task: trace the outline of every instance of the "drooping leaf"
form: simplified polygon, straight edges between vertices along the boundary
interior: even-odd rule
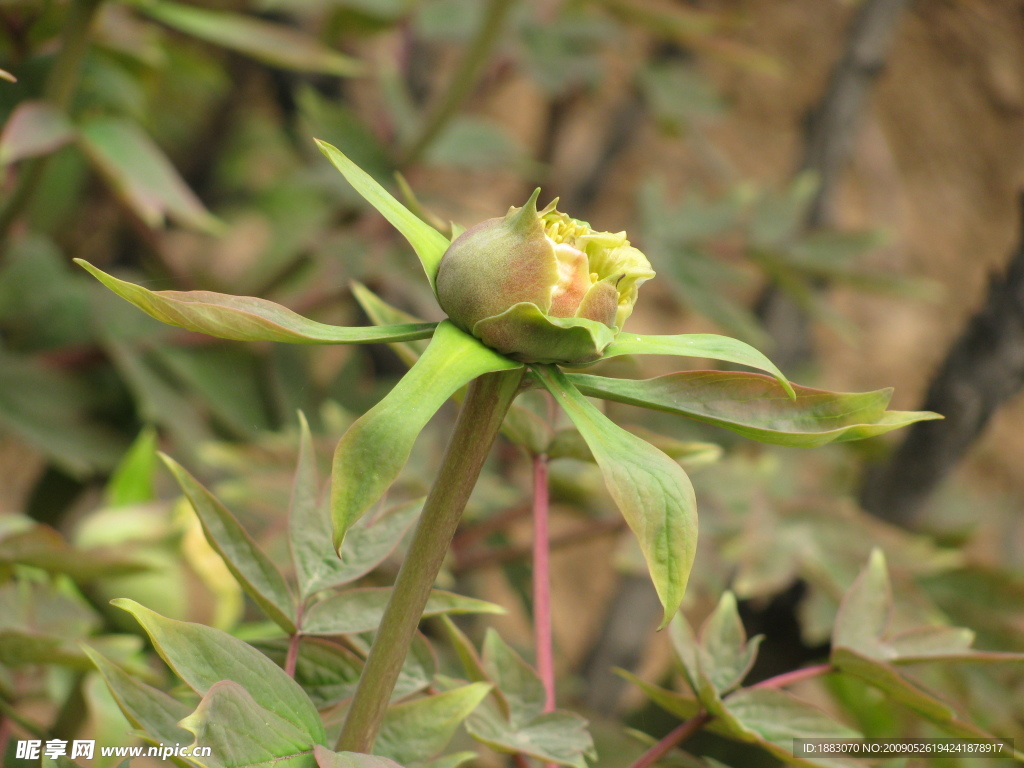
[[[185,226],[209,233],[218,233],[224,226],[206,208],[184,181],[160,148],[134,123],[119,117],[94,117],[83,124],[80,130],[80,139],[87,156],[119,197],[150,227],[160,227],[168,216]]]
[[[322,141],[316,141],[320,150],[343,175],[356,190],[407,239],[414,249],[433,288],[440,260],[450,243],[441,233],[431,227],[400,203],[369,175],[356,165],[334,146]]]
[[[779,385],[766,376],[750,373],[700,371],[672,374],[645,380],[614,379],[582,374],[568,374],[569,381],[587,395],[680,415],[725,428],[761,442],[798,447],[815,447],[834,441],[850,441],[882,434],[918,421],[942,418],[930,412],[885,411],[892,390],[851,394],[830,392],[795,386],[796,399],[789,399]]]
[[[221,338],[245,341],[272,341],[301,344],[348,344],[379,343],[399,340],[427,338],[433,334],[435,325],[428,323],[392,326],[347,328],[328,325],[307,319],[278,304],[259,298],[226,295],[207,291],[150,291],[140,286],[112,277],[79,258],[78,263],[112,291],[156,319],[171,325]]]
[[[317,745],[314,749],[314,754],[318,768],[402,768],[401,766],[388,758],[352,752],[333,752],[325,747]]]
[[[187,743],[190,739],[188,734],[177,723],[192,712],[190,707],[127,673],[101,654],[85,646],[84,650],[102,676],[122,712],[129,721],[147,735],[149,741],[155,744]]]
[[[664,608],[662,627],[668,624],[681,602],[696,552],[697,525],[695,496],[688,477],[679,465],[659,450],[614,424],[583,396],[556,367],[536,367],[535,372],[586,440],[602,472],[610,494],[638,539],[656,589]]]
[[[396,705],[387,710],[374,746],[375,752],[403,764],[435,756],[445,748],[457,728],[490,692],[491,686],[484,683],[473,683],[438,694]]]
[[[56,107],[46,101],[23,101],[12,111],[0,134],[0,166],[27,158],[47,154],[54,151],[72,140],[75,135],[74,127],[64,113]]]
[[[152,18],[180,31],[211,43],[240,52],[272,66],[296,71],[347,76],[359,74],[363,69],[361,62],[328,47],[315,38],[289,27],[241,14],[208,9],[161,0],[150,0],[139,5],[140,9]]]
[[[260,607],[287,633],[295,632],[296,603],[291,589],[280,572],[227,508],[207,489],[173,459],[161,453],[161,458],[175,477],[200,521],[207,540],[221,557],[233,576]]]
[[[352,634],[374,630],[378,627],[392,591],[390,587],[354,589],[339,593],[315,604],[306,612],[303,622],[303,633],[313,635]],[[435,589],[429,597],[423,613],[424,617],[445,614],[473,613],[504,614],[506,610],[493,603]]]
[[[788,764],[818,768],[853,768],[863,763],[856,760],[813,757],[795,757],[793,753],[794,739],[859,738],[861,734],[841,724],[816,707],[784,691],[769,689],[744,688],[723,699],[724,707],[710,726],[711,730],[760,746]]]
[[[107,484],[104,492],[105,502],[108,506],[121,506],[152,501],[155,497],[154,485],[157,457],[157,432],[151,427],[146,427],[140,433],[121,461]]]
[[[181,727],[195,735],[194,746],[210,747],[211,757],[192,758],[205,768],[313,768],[317,765],[313,755],[314,739],[293,721],[285,718],[261,705],[239,684],[228,679],[212,684],[195,711],[181,721]]]
[[[670,336],[647,335],[643,336],[621,332],[604,353],[604,357],[638,354],[656,354],[714,359],[748,366],[770,373],[780,384],[791,398],[796,396],[786,376],[763,354],[746,343],[730,337],[712,334],[689,334]]]
[[[523,365],[498,354],[458,329],[448,320],[438,325],[428,349],[386,397],[353,424],[339,442],[334,456],[331,495],[335,547],[340,547],[349,528],[378,500],[397,477],[409,456],[416,438],[439,407],[461,387],[485,373],[514,370]]]
[[[234,681],[244,688],[256,703],[290,722],[302,732],[310,735],[316,743],[322,743],[325,737],[319,715],[307,696],[292,678],[260,652],[237,638],[207,626],[165,618],[131,600],[120,598],[111,602],[132,614],[145,629],[158,653],[185,683],[202,695],[206,694],[216,682],[226,680]]]

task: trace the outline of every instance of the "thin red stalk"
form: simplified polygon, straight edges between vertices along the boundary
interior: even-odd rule
[[[711,715],[702,713],[684,722],[674,729],[633,763],[631,768],[648,768],[654,764],[670,751],[691,737],[712,719]]]
[[[546,692],[545,711],[549,712],[555,709],[555,688],[552,644],[548,523],[549,518],[548,469],[547,455],[541,454],[533,458],[533,509],[534,525],[533,548],[533,586],[535,639],[537,667]]]
[[[762,681],[750,687],[753,688],[768,688],[775,689],[780,688],[822,675],[830,673],[834,669],[830,663],[825,663],[784,673]]]

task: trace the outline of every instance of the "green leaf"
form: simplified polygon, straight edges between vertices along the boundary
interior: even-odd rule
[[[112,291],[156,319],[171,325],[221,338],[245,341],[272,341],[302,344],[363,344],[426,338],[433,334],[435,325],[428,323],[388,326],[347,328],[328,325],[307,319],[278,304],[259,298],[226,295],[207,291],[150,291],[140,286],[112,277],[79,258],[78,263]]]
[[[165,618],[131,600],[120,598],[111,603],[132,614],[145,629],[158,653],[184,682],[204,696],[217,681],[229,680],[240,684],[257,703],[291,723],[321,744],[325,737],[323,726],[315,708],[297,683],[258,650],[230,635],[207,626]]]
[[[39,568],[50,573],[65,573],[78,583],[86,583],[98,579],[143,572],[150,569],[151,564],[137,552],[109,546],[84,548],[70,546],[58,532],[44,525],[33,525],[27,529],[0,538],[0,564],[19,564]]]
[[[335,147],[325,142],[317,140],[317,144],[321,151],[363,197],[400,232],[413,247],[433,288],[439,264],[450,243],[443,235],[424,222],[392,196],[375,180],[356,165]]]
[[[668,624],[681,602],[696,552],[697,524],[696,501],[690,480],[680,466],[659,450],[614,424],[582,396],[561,371],[553,367],[536,367],[534,371],[586,440],[601,470],[610,494],[638,539],[657,592],[664,608],[662,628]]]
[[[359,282],[353,281],[351,285],[352,294],[373,323],[378,325],[410,323],[419,323],[423,321],[390,305]],[[427,342],[423,341],[389,343],[391,348],[408,367],[412,367],[418,358],[426,350]]]
[[[0,135],[0,166],[30,157],[49,154],[72,140],[75,135],[74,127],[64,113],[56,107],[46,101],[23,101],[15,107],[8,118]]]
[[[240,52],[272,66],[296,71],[347,76],[355,75],[364,71],[361,62],[325,46],[320,41],[293,28],[265,21],[242,14],[211,10],[160,0],[149,0],[138,5],[139,9],[152,18],[180,31],[211,43]]]
[[[87,647],[82,647],[102,676],[120,709],[133,726],[144,732],[151,743],[156,744],[188,743],[188,734],[177,723],[191,713],[190,707],[163,692],[136,679],[99,653]]]
[[[717,607],[705,622],[702,628],[700,641],[708,663],[707,673],[716,690],[723,694],[739,685],[753,666],[762,636],[757,636],[748,643],[745,630],[738,614],[735,596],[727,590],[723,595]]]
[[[315,447],[306,417],[300,410],[298,416],[300,425],[299,452],[296,469],[291,491],[288,521],[289,542],[300,594],[305,597],[312,593],[310,586],[318,577],[320,572],[331,565],[331,560],[337,561],[337,555],[327,543],[330,536],[330,522],[319,503],[320,484]]]
[[[576,768],[586,768],[585,756],[596,757],[591,736],[586,730],[587,720],[574,713],[558,710],[541,714],[514,729],[491,702],[484,702],[466,721],[467,730],[473,738],[497,751],[508,754],[521,753],[545,762],[551,762]]]
[[[217,235],[223,228],[223,224],[211,214],[184,181],[159,147],[134,123],[118,117],[94,117],[82,126],[80,132],[82,146],[90,160],[118,196],[150,227],[162,226],[166,217],[171,217],[183,225],[201,231]]]
[[[699,714],[703,708],[700,701],[692,696],[687,695],[668,690],[644,681],[627,670],[619,669],[613,669],[615,673],[636,685],[658,706],[682,720],[686,720]]]
[[[240,585],[267,614],[272,619],[288,633],[296,632],[295,618],[297,609],[292,591],[276,567],[226,507],[188,472],[168,456],[161,454],[161,458],[175,477],[199,519],[208,542],[217,552]]]
[[[788,380],[782,373],[766,356],[746,343],[729,337],[712,334],[689,334],[669,336],[640,336],[628,333],[620,333],[614,342],[605,350],[604,357],[638,354],[655,354],[714,359],[749,366],[769,373],[776,378],[792,399],[796,396]]]
[[[354,589],[339,593],[317,603],[306,612],[303,622],[303,634],[324,635],[352,634],[374,630],[378,627],[392,591],[390,587]],[[448,614],[480,613],[487,614],[505,614],[505,609],[493,603],[435,589],[430,595],[423,613],[424,617]]]
[[[104,491],[105,503],[110,507],[144,503],[155,499],[154,483],[157,457],[157,432],[151,427],[147,426],[139,434],[119,464]]]
[[[318,768],[402,768],[398,764],[387,758],[359,753],[347,752],[333,752],[325,747],[317,745],[314,749],[314,754]]]
[[[918,421],[943,417],[929,412],[884,411],[891,395],[891,389],[855,394],[835,393],[798,386],[794,387],[795,399],[790,399],[772,379],[759,374],[732,372],[697,371],[672,374],[645,380],[614,379],[582,374],[568,374],[567,379],[585,395],[675,414],[725,428],[761,442],[796,447],[815,447],[834,441],[850,441],[882,434]]]
[[[407,460],[417,436],[441,405],[461,387],[485,373],[518,369],[523,365],[498,354],[458,329],[448,320],[438,325],[429,348],[386,397],[353,424],[339,442],[334,456],[331,497],[335,547],[340,547],[349,528],[381,497],[396,478]]]
[[[868,564],[844,595],[837,613],[833,634],[833,645],[846,647],[871,656],[876,655],[882,636],[888,627],[892,606],[892,593],[883,552],[877,548],[872,551]]]
[[[862,765],[861,761],[829,758],[809,758],[795,757],[792,751],[795,738],[807,739],[816,738],[859,738],[861,734],[837,722],[820,709],[783,691],[768,689],[745,688],[737,691],[724,699],[724,707],[710,726],[711,730],[760,746],[790,765],[826,768],[851,768]]]
[[[210,747],[211,757],[191,758],[206,768],[312,768],[317,765],[313,755],[314,742],[310,735],[293,722],[262,706],[238,683],[228,680],[213,683],[203,698],[195,712],[182,720],[180,726],[195,735],[194,746]]]
[[[512,730],[519,730],[543,713],[546,701],[546,691],[538,673],[507,645],[493,628],[489,628],[484,639],[482,665],[489,681],[495,683],[495,691],[504,705],[505,713]]]
[[[465,686],[389,708],[384,718],[374,746],[375,752],[401,763],[406,763],[435,756],[443,750],[460,724],[480,703],[490,691],[492,686],[484,683],[473,683]]]

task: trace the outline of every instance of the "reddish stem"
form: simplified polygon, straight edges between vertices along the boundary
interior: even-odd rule
[[[825,663],[796,670],[769,678],[750,687],[753,688],[763,688],[776,689],[819,676],[830,673],[834,669],[830,663]]]
[[[646,752],[633,764],[630,768],[648,768],[654,764],[670,751],[691,737],[712,719],[711,715],[702,713],[682,723],[674,729]]]
[[[533,587],[535,638],[537,667],[546,692],[545,713],[555,709],[555,688],[552,644],[548,523],[549,519],[548,464],[547,456],[542,454],[535,457],[533,461],[533,509],[534,525],[533,548]]]
[[[296,627],[295,631],[290,637],[285,663],[285,671],[290,677],[294,678],[296,669],[301,633],[301,628],[304,609],[304,605],[300,605],[297,612],[296,621]]]

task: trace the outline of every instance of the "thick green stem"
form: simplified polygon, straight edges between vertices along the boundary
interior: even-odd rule
[[[337,746],[338,750],[368,753],[372,747],[428,598],[464,509],[507,410],[519,388],[523,373],[522,369],[488,374],[477,379],[470,386],[436,480],[426,500],[422,514],[361,676]]]
[[[461,61],[449,86],[435,105],[415,138],[402,155],[398,164],[403,167],[416,161],[448,123],[471,93],[499,37],[507,14],[513,4],[513,0],[489,0],[481,26]]]
[[[78,76],[89,42],[91,25],[102,0],[74,0],[69,7],[63,30],[61,47],[47,78],[42,95],[44,99],[63,111],[67,110],[78,81]],[[0,212],[0,241],[4,240],[11,226],[29,201],[42,176],[48,157],[38,157],[27,161],[21,171],[17,186]]]

